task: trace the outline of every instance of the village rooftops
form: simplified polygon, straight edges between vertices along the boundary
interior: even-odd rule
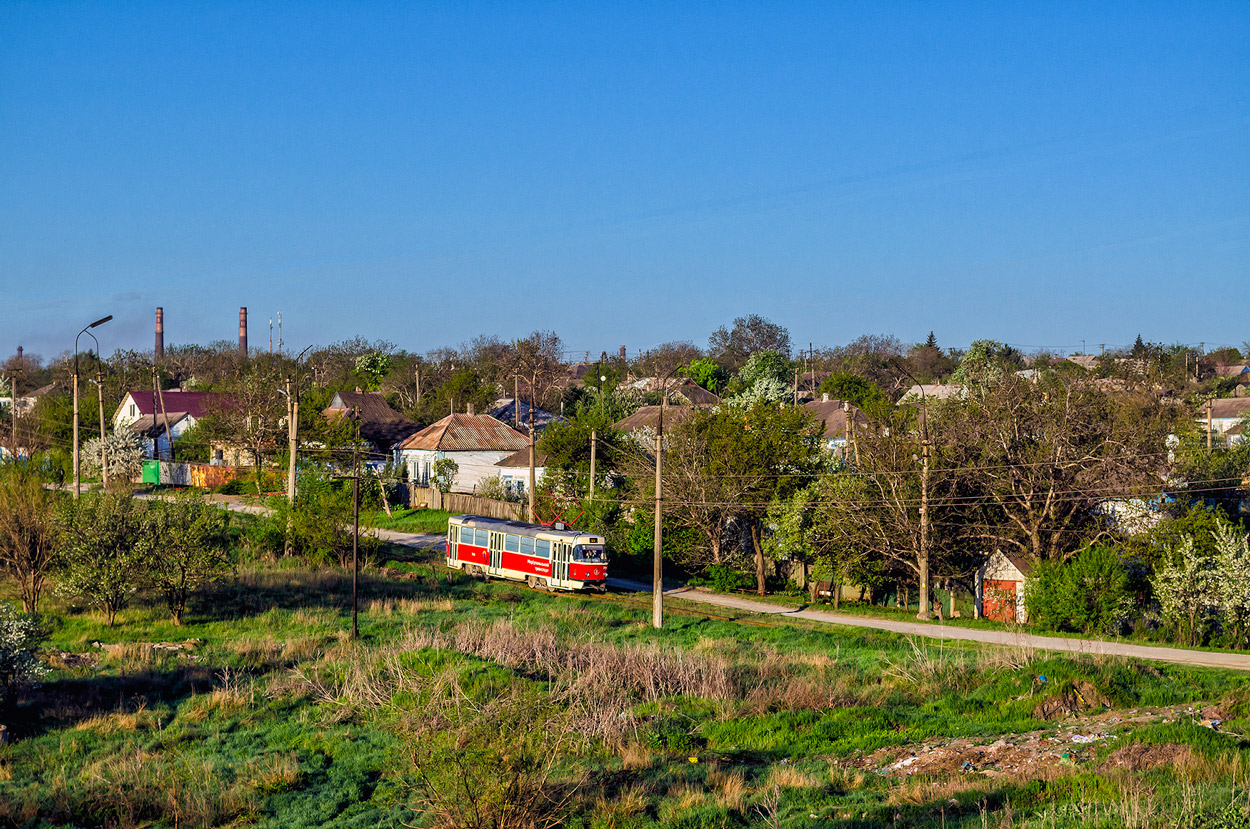
[[[847,437],[848,413],[845,408],[845,401],[837,399],[826,399],[809,401],[802,404],[805,409],[810,412],[823,423],[825,440],[839,440]],[[851,405],[850,409],[857,424],[868,425],[868,420],[859,409]]]
[[[406,439],[399,447],[404,450],[448,451],[517,451],[528,446],[528,437],[489,415],[459,414],[449,415]]]
[[[136,419],[143,416],[161,415],[162,410],[172,418],[174,412],[189,415],[195,419],[201,419],[213,409],[221,407],[224,402],[231,399],[228,395],[209,392],[191,392],[175,390],[161,391],[159,398],[154,391],[129,391],[117,411],[127,419]],[[131,412],[128,407],[133,405],[135,411]]]
[[[379,449],[386,450],[411,436],[420,430],[418,425],[388,405],[383,394],[363,391],[339,391],[322,414],[328,418],[344,417],[354,410],[360,422],[360,435]]]
[[[633,433],[647,430],[656,431],[661,407],[657,405],[644,406],[625,418],[613,424],[613,428],[623,433]],[[665,422],[671,426],[689,417],[693,411],[693,406],[665,406]]]

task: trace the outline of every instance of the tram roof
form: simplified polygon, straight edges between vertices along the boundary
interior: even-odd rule
[[[580,536],[590,536],[598,538],[603,538],[600,534],[568,528],[563,530],[544,525],[535,525],[515,520],[503,519],[474,515],[453,516],[451,520],[458,520],[472,527],[492,527],[500,530],[509,529],[531,533],[541,533],[573,538]]]

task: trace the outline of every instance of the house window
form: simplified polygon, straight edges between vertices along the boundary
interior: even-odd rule
[[[132,403],[129,407],[129,414],[132,418],[136,415],[136,406]]]

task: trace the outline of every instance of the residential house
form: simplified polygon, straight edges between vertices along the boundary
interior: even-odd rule
[[[530,446],[526,447],[500,460],[495,465],[498,469],[498,474],[508,490],[519,495],[525,495],[528,490],[530,455]],[[547,458],[545,454],[538,450],[535,455],[535,485],[540,484],[545,475]]]
[[[485,478],[496,477],[499,473],[496,463],[529,445],[527,436],[491,416],[468,413],[454,413],[405,439],[396,451],[396,460],[407,469],[410,482],[417,486],[428,486],[434,463],[447,457],[455,461],[459,469],[452,488],[456,492],[471,492]]]
[[[966,393],[966,387],[962,384],[915,384],[908,389],[899,400],[899,404],[916,403],[954,398],[963,398]]]
[[[1088,370],[1095,370],[1099,367],[1100,359],[1098,355],[1072,355],[1064,359],[1070,362],[1079,365]]]
[[[113,430],[125,427],[141,437],[143,441],[145,458],[171,459],[170,437],[176,441],[212,410],[229,404],[230,397],[216,393],[169,390],[158,393],[151,391],[128,391],[113,415]],[[221,462],[220,455],[215,455],[217,462]]]
[[[653,438],[657,429],[659,420],[661,407],[657,405],[641,407],[632,414],[613,424],[613,429],[634,437],[649,435]],[[664,411],[664,419],[667,429],[689,417],[695,411],[693,406],[665,406]]]
[[[679,378],[666,380],[656,377],[643,377],[620,386],[624,390],[633,390],[645,393],[658,393],[664,388],[669,405],[677,406],[713,407],[721,404],[721,397],[703,388],[690,378]]]
[[[1250,386],[1250,365],[1244,364],[1239,365],[1221,365],[1216,367],[1216,376],[1222,378],[1233,378],[1239,386]]]
[[[1205,426],[1209,423],[1212,434],[1224,440],[1242,435],[1239,429],[1233,434],[1229,434],[1244,420],[1250,417],[1250,397],[1213,399],[1200,407],[1195,420]]]
[[[368,444],[366,451],[374,457],[392,455],[395,448],[405,440],[420,431],[419,425],[390,407],[382,394],[373,392],[356,391],[339,391],[322,414],[332,420],[346,416],[358,418],[361,439]]]
[[[977,616],[993,620],[1011,622],[1028,622],[1028,616],[1025,600],[1025,585],[1032,572],[1032,563],[1022,556],[1005,554],[997,549],[977,570],[975,578],[975,599]]]
[[[854,424],[856,429],[867,428],[868,421],[861,411],[842,400],[829,398],[826,393],[818,400],[809,401],[801,404],[822,423],[825,446],[840,457],[845,457],[846,449],[850,436],[847,424]]]
[[[528,432],[531,412],[532,412],[535,432],[540,433],[550,424],[565,419],[536,406],[532,407],[528,402],[514,398],[499,398],[487,412],[488,415],[506,424],[512,425],[516,430]]]

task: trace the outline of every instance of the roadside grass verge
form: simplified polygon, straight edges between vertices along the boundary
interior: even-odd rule
[[[380,529],[414,533],[446,534],[449,517],[453,514],[446,511],[431,509],[413,509],[394,507],[389,515],[383,510],[361,512],[361,524]]]

